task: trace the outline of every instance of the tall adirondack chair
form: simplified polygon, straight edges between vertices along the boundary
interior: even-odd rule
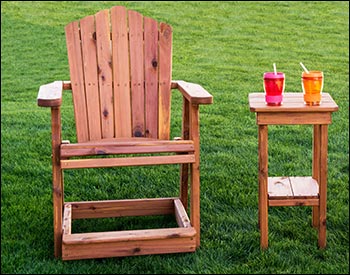
[[[52,150],[54,231],[54,256],[67,260],[169,253],[194,252],[200,246],[200,171],[199,104],[212,104],[213,97],[200,85],[183,81],[172,81],[172,26],[143,16],[139,13],[121,6],[116,6],[108,10],[103,10],[80,20],[69,23],[65,28],[70,74],[70,81],[57,81],[41,86],[38,93],[37,102],[40,107],[51,107]],[[147,198],[94,201],[65,202],[63,172],[68,169],[155,165],[167,165],[180,164],[179,176],[180,180],[178,197]],[[72,219],[102,218],[150,215],[174,215],[178,226],[171,228],[164,228],[102,232],[72,233]],[[63,90],[72,90],[77,143],[61,140],[61,119],[60,110]],[[183,95],[182,126],[182,138],[170,139],[170,124],[171,92],[174,88]]]

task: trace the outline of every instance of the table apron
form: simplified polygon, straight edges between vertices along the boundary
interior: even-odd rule
[[[263,112],[256,113],[256,123],[259,125],[266,125],[291,124],[289,125],[296,124],[331,124],[331,112],[271,112],[267,113]]]

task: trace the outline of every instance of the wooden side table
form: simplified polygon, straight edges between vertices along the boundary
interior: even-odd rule
[[[258,174],[259,190],[259,213],[260,245],[262,249],[268,248],[268,206],[312,206],[312,226],[318,229],[318,246],[323,249],[326,245],[326,210],[327,188],[327,165],[328,143],[328,124],[331,124],[331,120],[332,112],[338,111],[338,106],[328,93],[323,93],[320,106],[308,106],[303,103],[303,93],[285,93],[282,106],[267,106],[264,97],[264,93],[250,93],[249,100],[250,111],[256,112],[256,120],[258,127],[258,154],[259,170]],[[313,125],[313,147],[312,170],[312,176],[308,177],[268,177],[268,125],[291,125],[295,124],[308,124]]]

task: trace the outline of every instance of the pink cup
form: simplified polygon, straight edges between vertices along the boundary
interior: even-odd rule
[[[265,73],[264,74],[264,82],[265,100],[267,105],[276,106],[281,105],[283,101],[283,96],[285,85],[285,77],[284,73],[280,72],[275,73],[273,72],[267,72]]]

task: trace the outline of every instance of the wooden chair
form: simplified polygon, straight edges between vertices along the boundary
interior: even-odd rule
[[[51,107],[53,188],[54,232],[54,256],[67,260],[167,253],[192,252],[200,246],[200,173],[199,104],[212,104],[214,98],[199,85],[182,81],[171,81],[172,63],[172,29],[170,25],[162,23],[121,6],[116,6],[68,24],[65,29],[71,81],[56,81],[40,87],[37,99],[38,106]],[[168,164],[180,164],[180,184],[178,197],[149,198],[95,201],[65,202],[63,171],[69,169],[154,165],[165,165]],[[178,226],[174,228],[165,228],[103,232],[72,233],[72,219],[102,218],[132,216],[167,215],[174,214]],[[61,140],[61,119],[60,110],[63,90],[72,90],[77,140],[77,144]],[[183,96],[182,125],[182,138],[170,140],[170,123],[171,89],[177,89]]]

